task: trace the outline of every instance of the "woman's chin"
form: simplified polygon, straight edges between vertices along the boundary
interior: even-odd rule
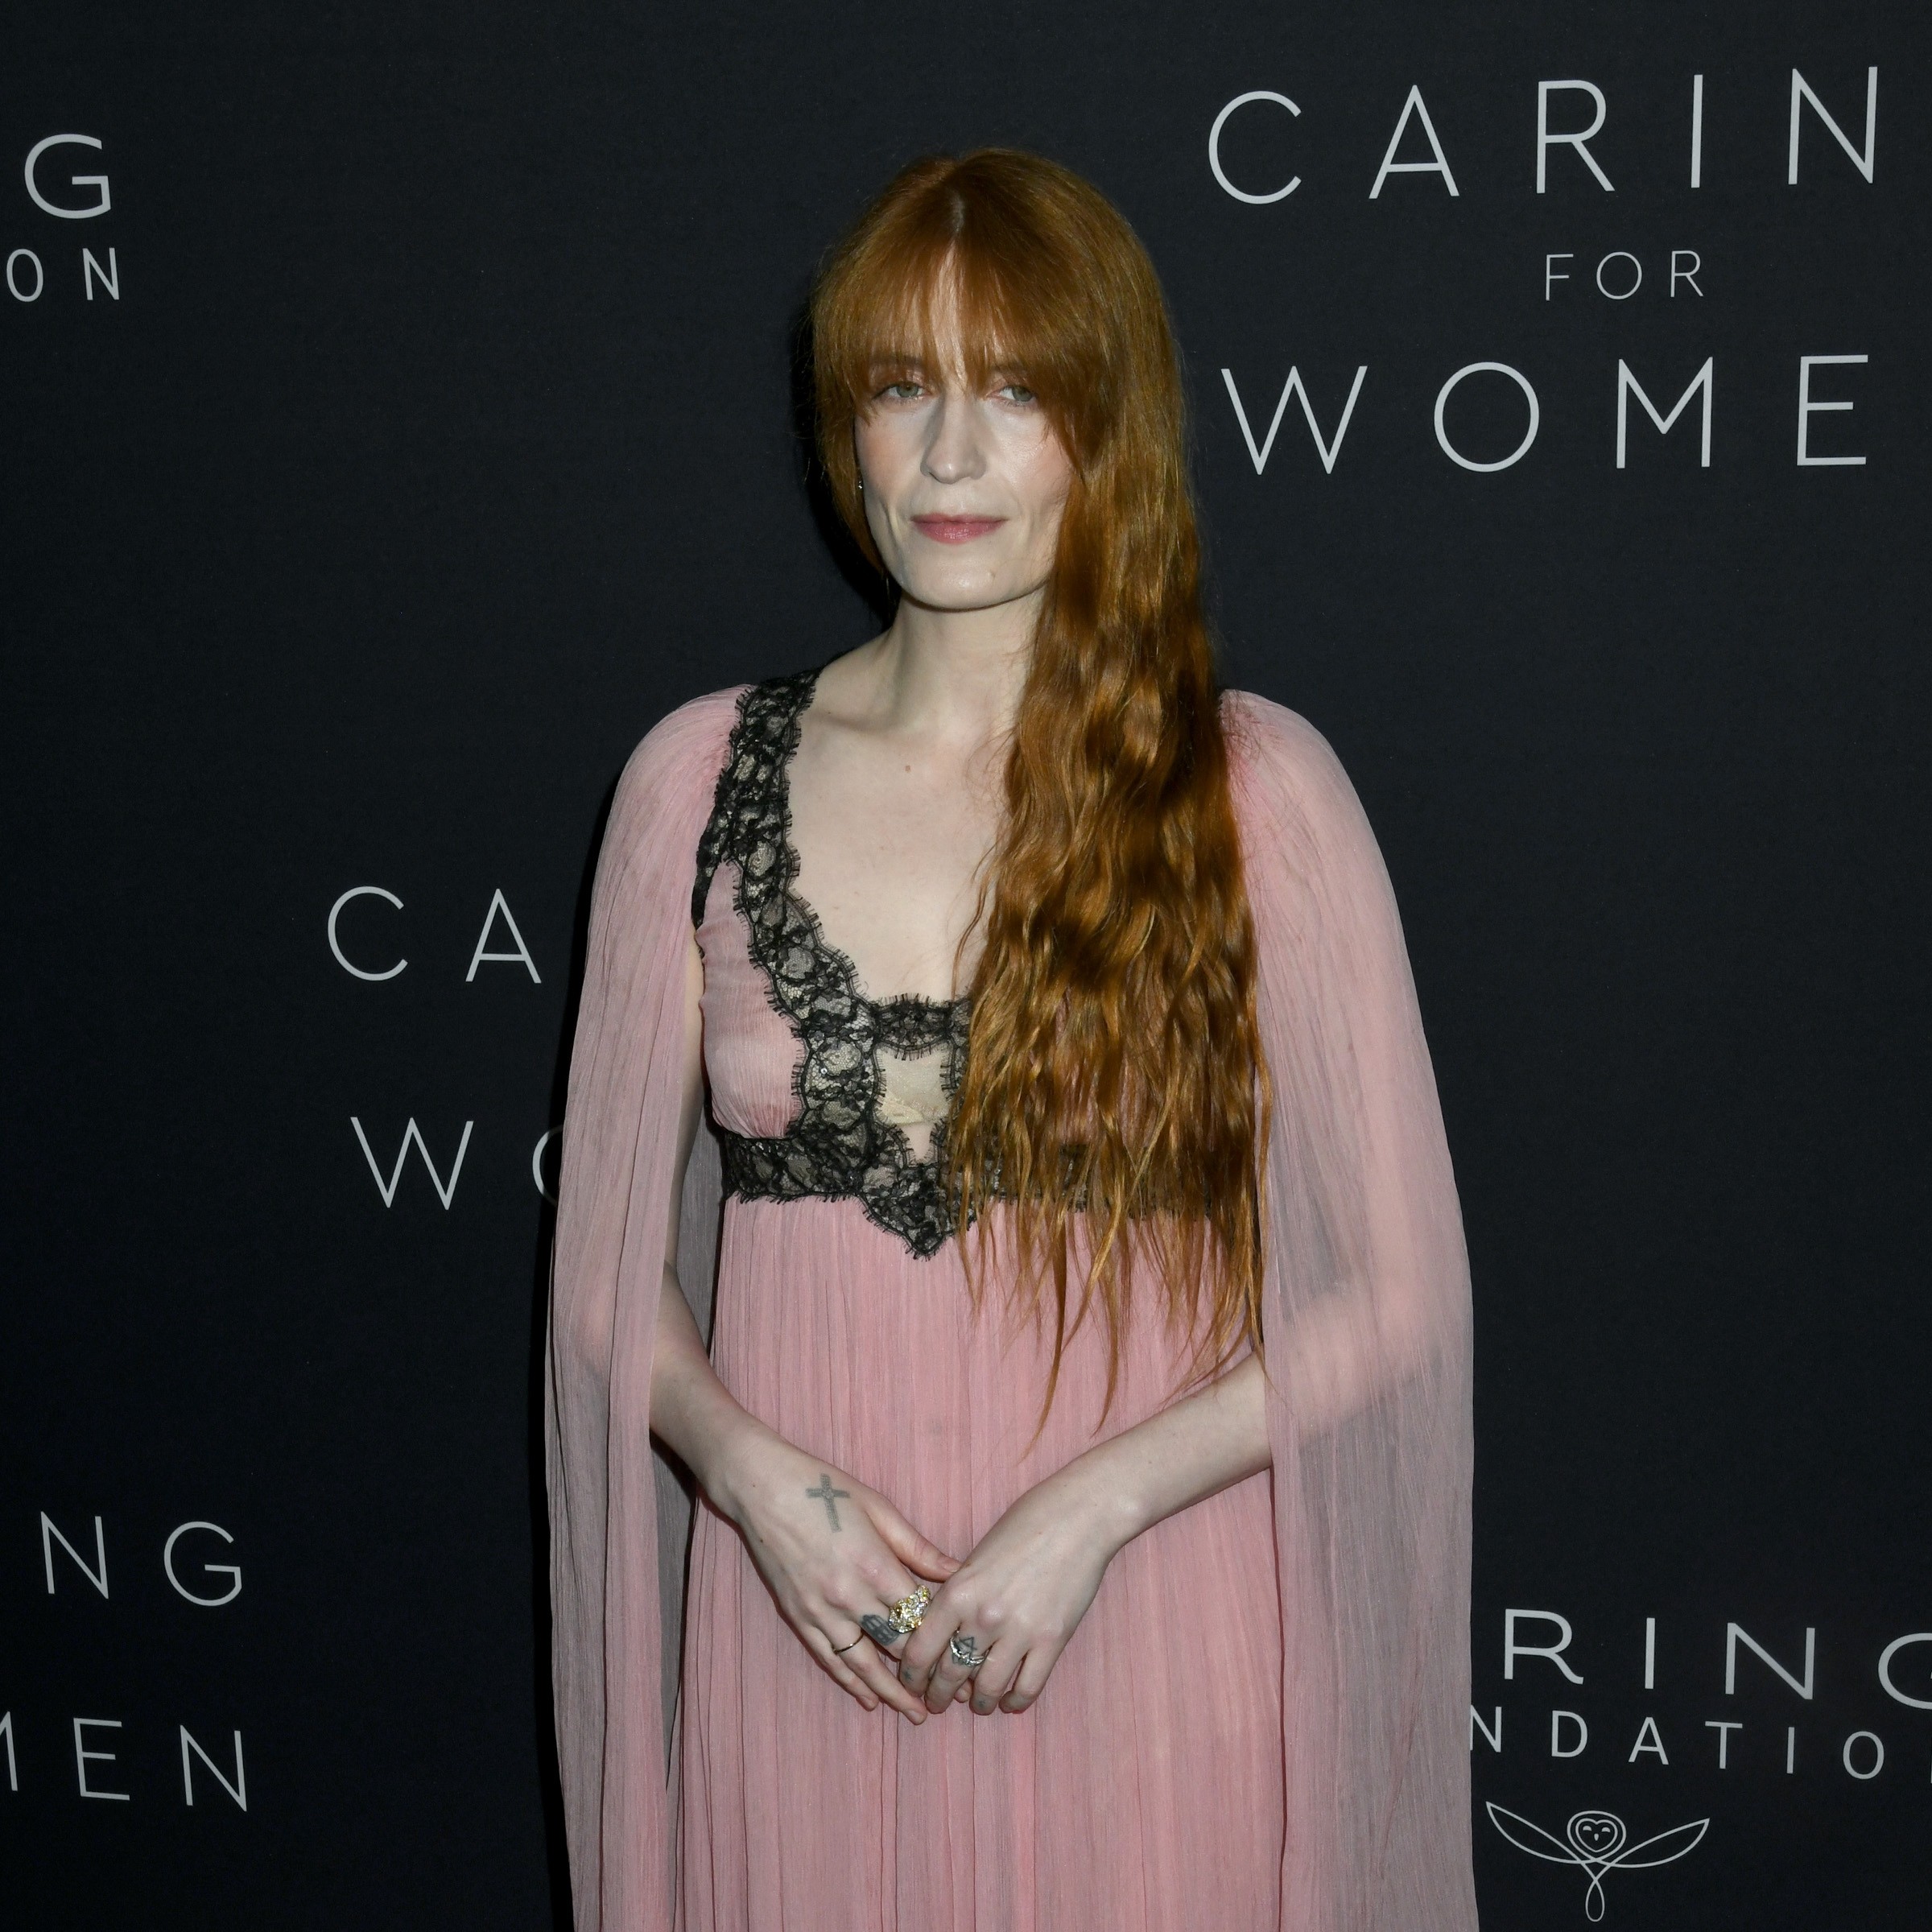
[[[902,592],[910,602],[936,613],[962,614],[999,608],[1032,595],[1042,586],[1031,583],[982,576],[970,579],[951,578],[935,581],[928,577],[914,577],[911,581],[901,580]]]

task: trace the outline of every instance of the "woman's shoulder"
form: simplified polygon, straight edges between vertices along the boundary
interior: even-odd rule
[[[740,684],[691,698],[663,716],[645,735],[630,754],[619,782],[619,796],[641,791],[657,791],[703,777],[714,779],[739,712],[740,702],[749,686]]]
[[[1230,753],[1230,773],[1236,800],[1278,825],[1288,819],[1326,819],[1338,811],[1348,816],[1360,815],[1360,806],[1343,766],[1327,737],[1303,715],[1253,691],[1230,689],[1222,694],[1221,712]]]
[[[654,724],[631,751],[617,783],[605,833],[605,847],[632,852],[661,836],[681,844],[689,822],[700,824],[710,808],[745,686],[741,685],[694,697],[677,707]]]

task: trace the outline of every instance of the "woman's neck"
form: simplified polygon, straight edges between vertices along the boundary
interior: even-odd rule
[[[986,609],[955,611],[937,609],[902,598],[892,624],[873,646],[869,711],[888,730],[973,744],[1005,736],[1014,720],[1028,669],[1041,597],[1037,593]]]

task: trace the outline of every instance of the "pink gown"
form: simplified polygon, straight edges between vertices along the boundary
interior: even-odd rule
[[[1452,1183],[1392,900],[1359,807],[1323,741],[1294,714],[1237,693],[1224,700],[1261,961],[1263,1032],[1278,1099],[1269,1199],[1273,1470],[1161,1523],[1120,1553],[1036,1706],[1019,1717],[952,1710],[920,1727],[861,1708],[823,1674],[782,1620],[733,1529],[700,1503],[682,1591],[683,1493],[650,1470],[649,1343],[665,1243],[688,924],[704,955],[704,1052],[712,1115],[687,1179],[679,1276],[701,1314],[715,1283],[714,1363],[734,1394],[786,1439],[881,1490],[939,1546],[964,1556],[1019,1493],[1094,1442],[1105,1382],[1104,1336],[1092,1323],[1072,1338],[1046,1427],[1030,1447],[1044,1387],[1042,1341],[992,1298],[974,1314],[931,1165],[964,1048],[965,1004],[871,1000],[795,890],[784,786],[812,673],[687,705],[646,740],[621,786],[600,869],[569,1104],[549,1340],[548,1407],[558,1729],[579,1932],[1472,1932],[1467,1797],[1468,1286]],[[1108,1435],[1169,1400],[1183,1351],[1158,1318],[1131,1324]]]
[[[1023,1715],[979,1718],[960,1707],[916,1728],[886,1707],[868,1714],[827,1678],[781,1618],[735,1531],[700,1506],[691,1553],[681,1707],[679,1918],[688,1932],[1151,1932],[1203,1923],[1244,1932],[1276,1923],[1283,1825],[1279,1623],[1272,1507],[1264,1474],[1162,1523],[1121,1553],[1039,1702]],[[945,1113],[947,1009],[899,1000],[883,1018],[795,891],[780,905],[778,868],[752,882],[759,928],[746,916],[745,864],[726,859],[709,881],[702,922],[704,1054],[714,1121],[730,1137],[776,1141],[800,1114],[803,1048],[750,941],[769,931],[784,998],[801,1006],[839,1002],[820,1059],[868,1030],[916,1051],[880,1050],[872,1146],[873,1197],[728,1198],[724,1208],[712,1355],[724,1385],[780,1435],[881,1491],[943,1547],[964,1557],[1022,1491],[1092,1445],[1107,1382],[1104,1336],[1092,1323],[1075,1335],[1045,1432],[1031,1448],[1051,1351],[989,1304],[975,1318],[956,1241],[922,1254],[933,1220],[911,1165]],[[1145,1418],[1172,1393],[1178,1359],[1162,1323],[1133,1327],[1107,1434]],[[771,851],[787,873],[783,759],[773,758],[747,786],[767,815],[737,831],[753,866]]]

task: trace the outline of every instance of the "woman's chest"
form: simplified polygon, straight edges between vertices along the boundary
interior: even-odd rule
[[[787,802],[797,894],[814,909],[826,935],[852,960],[861,984],[877,1000],[906,994],[935,1000],[951,999],[970,981],[974,952],[960,956],[960,943],[972,929],[981,881],[999,825],[994,800],[956,762],[937,760],[914,767],[889,747],[836,741],[824,754],[809,737],[789,768]]]

